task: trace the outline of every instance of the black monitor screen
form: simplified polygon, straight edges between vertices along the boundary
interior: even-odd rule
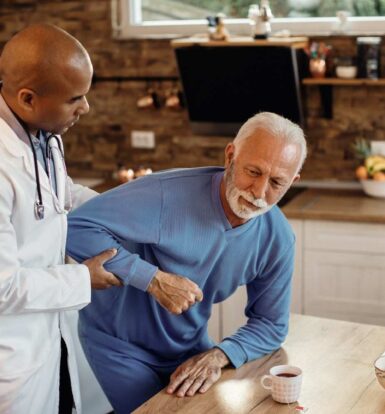
[[[192,46],[175,48],[177,61],[192,128],[194,132],[203,134],[234,135],[242,124],[250,117],[258,112],[265,111],[275,112],[299,124],[303,125],[303,116],[299,84],[298,51],[290,47],[270,46],[231,46],[215,47]]]

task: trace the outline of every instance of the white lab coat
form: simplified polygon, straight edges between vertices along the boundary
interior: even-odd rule
[[[58,373],[60,358],[60,337],[66,341],[69,357],[68,362],[74,399],[77,411],[81,412],[78,372],[75,353],[79,353],[79,345],[74,346],[74,323],[77,319],[77,311],[89,303],[91,292],[89,272],[86,266],[79,264],[64,264],[67,223],[66,215],[57,213],[54,206],[47,173],[38,162],[42,195],[45,208],[45,218],[37,221],[34,211],[34,204],[37,199],[36,183],[32,151],[16,134],[4,120],[0,117],[0,414],[56,414],[58,401]],[[95,192],[70,182],[74,208],[93,196]],[[64,175],[58,179],[66,180]]]

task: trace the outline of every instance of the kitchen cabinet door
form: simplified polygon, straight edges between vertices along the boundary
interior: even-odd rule
[[[224,338],[234,333],[240,327],[245,324],[247,319],[244,314],[244,310],[247,302],[247,295],[245,286],[242,286],[237,289],[235,293],[222,303],[215,304],[208,324],[208,331],[211,338],[218,342],[219,342]]]
[[[291,311],[295,313],[303,313],[303,287],[304,283],[303,278],[303,250],[304,236],[303,238],[304,230],[304,220],[291,219],[289,222],[291,226],[296,237],[295,256],[293,276],[292,283],[292,292]]]
[[[238,328],[242,326],[246,323],[247,319],[244,313],[245,308],[247,303],[247,292],[245,286],[241,286],[225,301],[222,304],[222,314],[221,312],[222,319],[221,323],[222,327],[222,339],[236,332]]]
[[[214,304],[212,308],[212,313],[210,318],[208,322],[208,332],[210,337],[216,342],[220,342],[222,338],[221,319],[221,312],[222,304],[218,303],[219,304]]]
[[[385,225],[376,223],[366,223],[344,222],[321,220],[304,220],[304,239],[303,241],[305,249],[333,251],[358,252],[364,252],[370,254],[385,254]]]
[[[304,289],[304,310],[305,314],[379,325],[385,325],[385,255],[328,251],[306,250],[304,261],[305,284]]]

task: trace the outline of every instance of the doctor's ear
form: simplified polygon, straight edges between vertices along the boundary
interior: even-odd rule
[[[18,91],[17,98],[19,106],[25,111],[29,112],[33,112],[33,107],[37,96],[35,92],[32,90],[27,88],[23,88]]]

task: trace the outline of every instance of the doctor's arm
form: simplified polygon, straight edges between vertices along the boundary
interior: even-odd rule
[[[70,214],[67,247],[67,253],[77,261],[82,261],[108,249],[117,249],[117,255],[106,264],[106,269],[120,278],[124,285],[129,285],[151,294],[161,305],[174,314],[179,314],[186,310],[197,301],[202,300],[202,293],[196,284],[184,276],[171,274],[163,271],[153,264],[143,259],[138,253],[130,251],[129,244],[140,245],[150,245],[159,243],[160,235],[162,200],[162,193],[159,181],[155,178],[148,177],[116,188],[93,198]]]
[[[69,187],[70,191],[70,195],[66,193],[66,197],[71,197],[72,205],[72,209],[75,209],[89,200],[99,194],[97,192],[85,186],[79,184],[75,184],[71,178],[67,177]],[[69,201],[68,198],[66,201],[67,205]]]
[[[3,315],[76,309],[80,309],[90,302],[90,276],[87,265],[91,268],[95,274],[101,272],[100,266],[112,253],[105,254],[89,264],[84,265],[57,265],[44,267],[38,262],[43,262],[44,253],[46,249],[55,249],[55,246],[39,246],[35,243],[31,243],[28,247],[31,255],[30,264],[35,260],[36,264],[25,267],[21,262],[19,248],[21,238],[28,235],[17,234],[13,222],[12,216],[14,205],[14,194],[12,186],[9,181],[0,177],[0,311]],[[40,223],[45,226],[50,223]],[[56,248],[61,249],[60,245]],[[103,271],[104,275],[108,272]]]

